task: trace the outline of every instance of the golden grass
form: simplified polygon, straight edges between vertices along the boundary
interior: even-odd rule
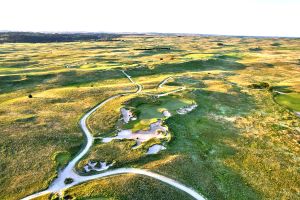
[[[57,164],[52,158],[56,152],[68,152],[73,156],[77,153],[84,142],[78,123],[81,116],[98,103],[112,95],[131,91],[135,89],[119,70],[124,68],[137,81],[143,85],[145,92],[154,93],[169,91],[178,86],[166,86],[158,91],[156,86],[164,79],[171,75],[177,78],[174,82],[187,86],[188,90],[178,95],[197,102],[199,106],[194,112],[183,117],[175,116],[166,122],[173,136],[165,151],[158,155],[144,157],[145,149],[131,151],[129,141],[103,144],[99,142],[93,147],[89,155],[78,164],[80,169],[89,159],[113,161],[117,161],[124,166],[131,166],[148,168],[178,180],[196,189],[210,199],[297,199],[299,194],[299,120],[293,113],[278,105],[273,101],[271,92],[266,90],[251,90],[247,86],[253,83],[267,82],[272,86],[287,87],[298,94],[300,90],[299,51],[300,39],[290,39],[211,37],[168,37],[126,36],[119,41],[83,42],[39,44],[4,44],[0,46],[0,57],[0,143],[1,149],[0,199],[17,199],[47,187],[57,171]],[[115,199],[137,198],[141,199],[145,197],[154,198],[177,199],[188,198],[181,193],[156,181],[134,176],[127,175],[102,180],[98,180],[78,186],[67,192],[79,198],[94,198],[99,197]],[[133,95],[114,100],[92,115],[88,122],[93,134],[107,133],[114,129],[115,123],[119,117],[119,108]],[[171,51],[140,51],[136,48],[171,47]],[[248,49],[260,47],[263,51],[252,51]],[[272,46],[277,41],[281,46]],[[27,98],[28,94],[32,94],[34,98]],[[236,121],[225,121],[231,117]],[[225,46],[217,46],[219,41]],[[238,64],[240,68],[232,68]]]

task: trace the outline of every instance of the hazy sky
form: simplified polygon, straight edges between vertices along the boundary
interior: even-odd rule
[[[92,31],[119,32],[166,32],[189,33],[216,34],[271,36],[300,36],[300,0],[180,0],[74,0],[1,0],[0,5],[0,30],[33,31],[83,31],[88,32]]]

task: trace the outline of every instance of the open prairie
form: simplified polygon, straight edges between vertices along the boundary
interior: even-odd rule
[[[107,41],[87,41],[40,43],[4,43],[0,45],[0,199],[9,200],[20,199],[40,191],[47,189],[72,160],[89,145],[88,135],[84,134],[82,118],[95,106],[111,97],[116,96],[88,115],[85,123],[93,140],[88,150],[75,165],[76,174],[85,177],[125,168],[144,169],[174,180],[200,194],[206,199],[300,199],[300,38],[272,38],[205,36],[149,35],[123,35]],[[194,199],[188,193],[152,177],[131,173],[124,173],[86,181],[63,190],[60,194],[48,193],[35,199],[108,199],[112,200],[173,199]],[[70,178],[63,181],[67,185],[76,180]],[[104,162],[108,169],[103,169]]]

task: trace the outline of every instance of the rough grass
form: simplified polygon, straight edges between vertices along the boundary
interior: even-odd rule
[[[198,108],[185,116],[174,115],[166,122],[172,134],[172,139],[166,150],[157,155],[144,156],[148,146],[158,141],[151,141],[142,148],[135,151],[131,150],[132,141],[116,141],[104,144],[98,140],[88,156],[79,163],[79,169],[90,159],[112,161],[116,161],[116,166],[129,166],[147,168],[180,181],[202,193],[208,199],[299,199],[299,119],[287,109],[298,110],[299,82],[299,39],[288,39],[216,37],[147,37],[128,36],[119,41],[58,43],[44,44],[4,44],[0,46],[0,169],[0,199],[18,199],[47,187],[59,168],[69,160],[69,155],[73,158],[85,142],[78,124],[80,117],[91,108],[111,95],[130,91],[134,88],[119,70],[124,69],[137,81],[143,85],[146,93],[158,93],[170,90],[179,86],[186,86],[188,90],[167,98],[160,106],[154,103],[135,105],[129,103],[129,99],[117,99],[95,113],[88,122],[93,133],[107,133],[114,129],[116,121],[119,117],[119,108],[124,105],[136,107],[143,119],[152,119],[160,116],[160,109],[165,107],[174,110],[183,103],[182,98],[197,102]],[[125,175],[90,182],[70,189],[67,193],[79,199],[99,198],[124,199],[188,199],[184,194],[155,180],[137,176]],[[293,93],[275,96],[276,104],[270,91],[250,89],[247,85],[267,82],[272,87],[286,87]],[[171,51],[140,52],[133,49],[152,47],[163,46],[170,47]],[[174,80],[167,84],[161,90],[157,90],[157,85],[168,76],[175,76]],[[135,125],[136,129],[144,127],[143,123]],[[259,47],[262,51],[248,51]],[[273,46],[276,41],[281,46]],[[32,94],[33,98],[29,99],[28,94]],[[216,45],[221,41],[223,46]]]
[[[69,195],[73,197],[80,197],[78,199],[100,199],[123,200],[137,200],[160,199],[172,199],[177,200],[184,199],[189,200],[193,198],[177,190],[170,186],[150,178],[136,175],[118,175],[120,176],[115,176],[96,181],[92,181],[89,183],[83,184],[70,189],[65,192],[65,196]]]
[[[88,122],[89,127],[93,134],[99,136],[99,135],[108,134],[114,132],[117,127],[115,126],[118,124],[118,120],[121,118],[120,109],[124,106],[124,102],[131,97],[129,96],[124,96],[116,99],[107,103],[100,109],[94,113],[89,117]]]

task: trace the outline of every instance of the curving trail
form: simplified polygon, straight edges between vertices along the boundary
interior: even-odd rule
[[[78,161],[87,153],[92,146],[94,141],[94,138],[88,129],[86,122],[89,116],[108,102],[118,97],[135,93],[136,94],[141,92],[142,86],[131,79],[131,77],[123,71],[122,72],[131,82],[137,86],[137,91],[132,93],[131,92],[122,94],[115,95],[107,99],[96,106],[88,112],[81,118],[80,122],[80,126],[87,140],[86,146],[82,150],[73,160],[69,162],[67,166],[61,171],[58,174],[58,176],[46,190],[39,192],[23,198],[23,200],[28,200],[32,199],[51,193],[60,193],[64,190],[76,185],[92,180],[122,174],[127,174],[129,173],[142,175],[154,178],[170,185],[180,190],[185,192],[191,196],[198,200],[204,200],[205,198],[194,190],[174,180],[158,174],[146,170],[135,168],[121,168],[107,171],[99,174],[87,176],[82,176],[78,174],[75,170],[75,166]],[[66,178],[72,178],[74,181],[70,184],[65,184],[64,182]]]
[[[131,82],[136,85],[138,90],[135,92],[136,94],[141,92],[142,90],[142,86],[134,81],[131,77],[132,76],[130,76],[123,70],[120,71],[131,81],[129,82]]]
[[[153,96],[159,98],[159,97],[168,96],[170,94],[179,92],[185,90],[186,88],[187,87],[183,86],[168,92],[158,94],[148,93],[143,93],[144,95]],[[166,78],[162,81],[162,82],[158,84],[157,89],[163,88],[163,87],[167,82],[169,80],[173,78],[174,77],[170,76]]]
[[[174,77],[170,76],[168,77],[161,82],[158,86],[157,88],[162,88],[164,84],[166,84],[168,80],[172,79]]]
[[[185,87],[181,87],[181,88],[173,90],[169,92],[164,93],[156,95],[157,98],[158,96],[158,98],[163,96],[167,96],[167,95],[181,91],[187,89]]]

